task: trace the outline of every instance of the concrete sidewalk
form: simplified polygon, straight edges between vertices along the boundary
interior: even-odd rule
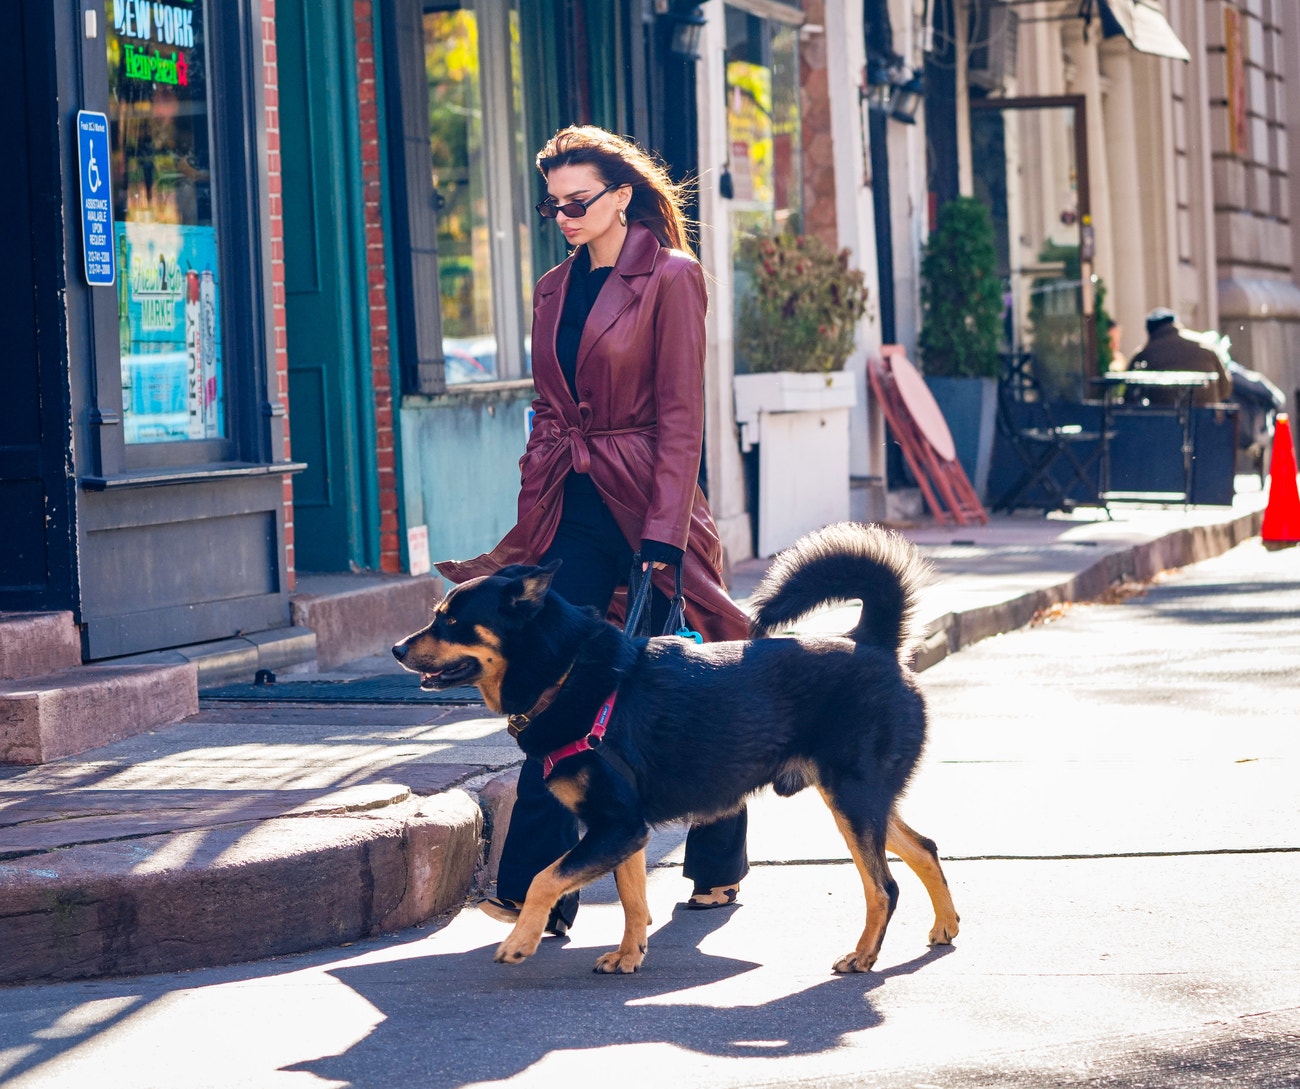
[[[459,906],[484,870],[485,832],[509,814],[509,771],[522,759],[499,719],[478,706],[451,706],[426,699],[413,684],[408,702],[383,704],[202,701],[199,713],[175,725],[34,768],[0,768],[0,982],[164,971],[263,958],[399,929]],[[1231,509],[1116,509],[1113,522],[1082,511],[1074,517],[1007,516],[982,527],[919,526],[904,529],[933,562],[937,576],[921,605],[928,635],[917,665],[923,669],[978,639],[1016,628],[1061,601],[1097,599],[1118,585],[1217,555],[1258,533],[1265,497],[1250,491]],[[732,572],[733,595],[746,598],[766,568],[765,561],[745,561]],[[397,670],[381,657],[347,664],[323,679]],[[810,630],[844,630],[850,608],[821,613],[805,626]]]

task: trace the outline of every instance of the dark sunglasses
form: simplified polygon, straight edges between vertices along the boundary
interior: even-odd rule
[[[554,219],[562,212],[568,219],[584,217],[588,207],[607,192],[620,187],[620,183],[610,183],[604,189],[585,201],[576,201],[561,205],[557,204],[554,199],[549,197],[538,203],[535,207],[539,215],[544,219]]]

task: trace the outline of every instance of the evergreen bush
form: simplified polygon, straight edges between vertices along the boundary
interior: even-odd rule
[[[918,345],[925,375],[944,377],[998,377],[1004,287],[999,279],[992,223],[986,208],[974,198],[958,197],[941,208],[936,228],[926,245],[922,263],[922,325]]]

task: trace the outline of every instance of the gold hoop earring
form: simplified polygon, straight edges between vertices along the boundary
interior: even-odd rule
[[[619,209],[618,213],[618,217],[620,225],[626,227],[628,223],[626,213],[624,209]]]

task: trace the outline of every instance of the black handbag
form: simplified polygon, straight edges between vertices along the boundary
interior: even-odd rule
[[[653,567],[643,571],[640,553],[634,555],[629,578],[628,600],[629,605],[624,627],[625,634],[635,638],[652,636],[650,607]],[[674,564],[674,591],[663,632],[663,636],[675,636],[691,639],[697,643],[703,643],[702,636],[688,627],[685,617],[685,602],[682,584],[681,564]]]

